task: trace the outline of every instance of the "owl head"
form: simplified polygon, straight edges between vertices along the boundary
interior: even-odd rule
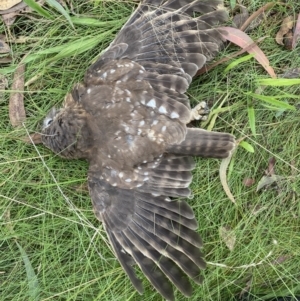
[[[86,113],[78,103],[72,100],[72,95],[68,94],[65,99],[63,107],[58,109],[54,107],[51,109],[43,121],[42,130],[42,143],[48,148],[60,156],[67,158],[79,158],[86,157],[84,153],[85,145],[86,145],[85,140],[89,135],[89,131],[87,128],[87,119]]]

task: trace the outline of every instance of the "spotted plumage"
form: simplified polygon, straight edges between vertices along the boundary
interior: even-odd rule
[[[53,109],[44,120],[42,141],[50,149],[64,158],[83,158],[89,161],[88,185],[96,217],[103,223],[116,256],[138,292],[143,293],[143,287],[131,264],[133,259],[159,293],[168,300],[174,300],[172,283],[186,296],[192,295],[192,287],[189,278],[201,284],[200,270],[206,266],[201,252],[202,242],[196,231],[197,225],[193,211],[183,198],[190,196],[191,171],[194,167],[192,156],[223,158],[228,156],[236,143],[230,134],[210,132],[200,129],[191,129],[186,126],[193,119],[199,119],[207,109],[202,103],[192,110],[185,93],[198,69],[214,57],[223,41],[218,25],[226,21],[227,15],[221,0],[144,0],[130,18],[110,45],[93,65],[87,70],[83,83],[75,85],[71,92],[66,96],[63,107],[59,110]]]

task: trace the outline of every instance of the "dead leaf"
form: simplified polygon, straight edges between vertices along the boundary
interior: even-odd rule
[[[87,183],[83,183],[81,184],[72,186],[71,188],[77,192],[82,192],[86,193],[84,192],[89,192],[88,184]]]
[[[293,69],[289,69],[285,71],[285,73],[280,76],[283,78],[288,78],[290,79],[295,78],[299,78],[300,76],[300,68],[291,68]]]
[[[226,245],[230,251],[233,251],[235,244],[236,240],[236,236],[234,231],[228,226],[223,226],[219,228],[219,234],[221,238]]]
[[[223,159],[222,159],[219,170],[219,174],[221,183],[226,194],[231,201],[235,204],[236,204],[235,198],[231,192],[227,182],[227,176],[226,172],[229,164],[231,160],[234,150],[233,150],[229,156],[227,158]]]
[[[0,9],[0,15],[4,15],[9,14],[13,12],[20,11],[25,7],[28,5],[23,1],[18,1],[18,4],[16,4],[13,6],[9,8],[5,9]],[[3,1],[1,0],[0,0],[1,3]]]
[[[255,205],[251,205],[250,204],[249,209],[252,215],[253,214],[255,216],[256,216],[263,211],[269,208],[267,207],[269,206],[262,206],[257,204]]]
[[[268,165],[268,167],[266,171],[265,172],[266,175],[269,176],[275,175],[275,169],[276,159],[275,157],[271,157],[269,160]]]
[[[254,55],[254,57],[264,68],[269,74],[272,78],[276,78],[277,77],[275,73],[273,68],[271,67],[268,59],[262,51],[247,34],[240,30],[232,27],[222,27],[220,28],[224,33],[225,34],[222,34],[223,38],[237,45],[242,48],[247,48],[247,52]]]
[[[12,62],[12,57],[11,56],[7,56],[9,57],[0,58],[0,64],[4,64]]]
[[[11,51],[11,50],[8,44],[3,41],[5,40],[1,39],[0,40],[0,52],[1,54],[6,53],[10,53]]]
[[[14,75],[14,78],[12,86],[12,90],[16,92],[11,92],[9,103],[9,116],[12,126],[15,127],[20,125],[25,121],[26,117],[26,115],[24,105],[24,95],[21,91],[25,90],[24,89],[24,80],[25,66],[24,64],[20,64],[17,68]]]
[[[5,90],[8,86],[8,82],[6,78],[2,75],[0,73],[0,101],[4,100],[3,99],[4,92]]]
[[[41,134],[39,133],[33,133],[35,134],[31,134],[30,137],[26,136],[20,139],[24,142],[30,144],[34,143],[35,144],[41,144],[42,142],[41,138]]]
[[[252,284],[253,278],[253,276],[251,276],[250,281],[249,279],[246,283],[246,286],[243,288],[239,295],[239,298],[242,299],[243,297],[243,295],[247,294],[250,290]]]
[[[268,3],[267,3],[251,15],[240,28],[241,31],[245,31],[248,27],[252,27],[248,29],[252,29],[259,25],[264,18],[265,15],[264,14],[272,8],[276,3],[277,2],[270,2]]]
[[[12,25],[14,22],[18,14],[18,12],[14,12],[10,13],[7,13],[9,14],[2,15],[2,19],[6,26],[8,26],[8,27]]]
[[[13,24],[17,16],[19,15],[28,13],[33,11],[33,9],[27,5],[23,0],[22,2],[21,2],[6,10],[0,11],[0,15],[2,15],[3,22],[9,27],[9,26]],[[40,0],[36,1],[36,3],[42,6],[45,2],[45,0]],[[31,17],[27,14],[27,18],[28,16],[29,18]]]
[[[296,25],[294,29],[294,34],[292,44],[292,49],[294,49],[295,48],[298,41],[300,37],[300,15],[299,13],[297,20]]]
[[[248,187],[252,186],[255,182],[255,179],[250,178],[246,178],[243,180],[243,184],[247,187]]]
[[[278,44],[283,45],[284,45],[283,40],[284,36],[293,28],[294,22],[294,16],[289,16],[285,18],[284,18],[281,25],[280,30],[277,32],[276,37],[275,39]]]
[[[275,260],[273,262],[274,265],[277,265],[282,264],[286,261],[292,258],[291,256],[282,255],[280,256]]]
[[[292,31],[289,31],[284,37],[283,41],[286,49],[291,50],[293,49],[293,35]]]
[[[233,17],[232,23],[238,28],[242,28],[241,27],[245,22],[248,18],[249,17],[249,13],[246,7],[242,5],[238,5],[241,13],[237,14]]]
[[[23,0],[0,0],[0,9],[1,11],[6,10],[11,8],[22,1]]]
[[[275,184],[285,179],[285,177],[273,174],[274,175],[268,176],[263,176],[262,178],[259,182],[257,186],[256,192],[257,192],[263,188],[267,188],[271,186],[273,184]]]
[[[298,173],[297,170],[297,168],[295,166],[295,160],[291,160],[290,166],[291,168],[291,175],[294,177],[296,177]]]

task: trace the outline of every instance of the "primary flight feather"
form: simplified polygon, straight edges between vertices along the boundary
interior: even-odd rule
[[[225,133],[209,132],[202,129],[188,128],[187,124],[196,116],[185,93],[198,69],[215,56],[223,42],[218,26],[228,19],[222,0],[144,0],[123,27],[111,44],[93,65],[87,70],[83,83],[77,84],[67,96],[61,109],[52,109],[44,120],[42,140],[45,146],[64,158],[83,158],[89,161],[88,185],[96,217],[103,223],[116,256],[138,292],[143,293],[142,281],[138,279],[132,266],[132,258],[159,293],[168,300],[174,300],[173,284],[186,296],[191,296],[192,288],[189,278],[200,284],[202,279],[200,270],[205,268],[205,262],[201,253],[202,241],[196,230],[197,224],[191,207],[182,199],[189,196],[194,162],[191,156],[226,158],[236,144],[233,136]]]

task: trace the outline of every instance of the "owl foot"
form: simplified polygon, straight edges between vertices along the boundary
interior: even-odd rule
[[[191,121],[196,120],[200,120],[204,121],[207,120],[208,116],[210,112],[210,110],[205,101],[202,101],[193,108],[191,114]]]

